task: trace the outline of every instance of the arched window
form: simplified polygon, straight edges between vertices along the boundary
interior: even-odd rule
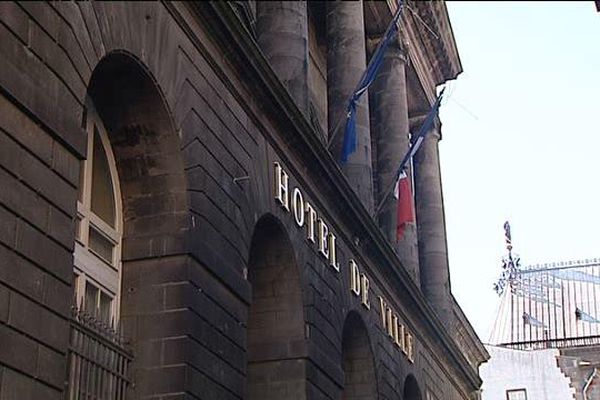
[[[107,133],[93,106],[88,101],[84,122],[87,135],[87,158],[81,162],[80,175],[79,196],[77,208],[76,239],[74,254],[74,287],[77,304],[81,309],[107,325],[112,325],[118,320],[121,279],[121,261],[122,215],[121,202],[116,165]]]

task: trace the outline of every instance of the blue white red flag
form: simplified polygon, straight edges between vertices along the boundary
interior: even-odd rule
[[[409,162],[419,149],[431,127],[437,114],[445,88],[443,88],[437,98],[434,104],[426,117],[417,134],[412,136],[412,141],[409,149],[402,159],[394,177],[394,181],[390,182],[390,185],[382,197],[379,204],[376,209],[376,214],[378,214],[382,208],[387,198],[391,193],[394,186],[397,182],[402,172],[406,169]]]
[[[405,228],[408,223],[414,223],[415,219],[413,207],[413,199],[411,190],[410,181],[405,171],[401,171],[395,187],[394,196],[398,201],[397,210],[397,223],[396,232],[397,240],[400,241],[403,237]]]

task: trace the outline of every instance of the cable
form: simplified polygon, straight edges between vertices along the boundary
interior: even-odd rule
[[[437,40],[440,40],[440,38],[438,34],[420,17],[416,11],[415,11],[407,4],[406,6],[407,8],[422,24]]]

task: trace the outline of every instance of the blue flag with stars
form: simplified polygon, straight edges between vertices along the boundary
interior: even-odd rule
[[[357,146],[356,123],[356,112],[357,104],[363,94],[373,82],[381,65],[388,46],[398,31],[398,22],[400,18],[402,10],[402,0],[399,0],[397,10],[384,35],[361,78],[360,82],[352,95],[346,109],[346,122],[342,152],[341,163],[347,162],[349,156],[356,151]]]

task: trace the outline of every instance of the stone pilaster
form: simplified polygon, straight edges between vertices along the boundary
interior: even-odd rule
[[[372,85],[369,92],[369,105],[371,121],[371,133],[374,139],[376,160],[375,165],[376,174],[374,183],[376,196],[376,205],[380,203],[386,191],[393,182],[400,163],[409,148],[409,126],[407,96],[407,85],[405,69],[406,55],[401,49],[400,45],[397,41],[390,44],[387,50],[377,78]],[[385,200],[378,216],[379,225],[396,250],[403,265],[411,275],[417,284],[419,284],[419,270],[416,225],[410,223],[405,227],[402,239],[398,241],[396,232],[397,226],[397,206],[398,202],[391,193]],[[409,167],[408,175],[410,178],[411,172]]]
[[[441,124],[437,118],[435,122],[414,159],[414,165],[416,205],[416,211],[421,285],[423,293],[443,321],[451,323],[452,308],[447,244],[438,145],[441,135]],[[414,131],[416,132],[422,123],[422,119],[415,123]]]
[[[336,1],[327,3],[327,42],[328,46],[327,63],[328,105],[328,125],[330,134],[343,119],[331,148],[333,156],[339,160],[343,143],[343,137],[345,108],[348,100],[366,67],[365,40],[363,8],[362,1]],[[371,162],[371,143],[369,121],[368,97],[365,93],[357,105],[356,128],[358,143],[357,150],[349,158],[342,168],[353,188],[368,210],[372,212],[373,206],[372,167]]]
[[[308,116],[308,22],[307,3],[303,1],[257,1],[257,37],[260,47],[276,73],[288,90],[302,112]]]

